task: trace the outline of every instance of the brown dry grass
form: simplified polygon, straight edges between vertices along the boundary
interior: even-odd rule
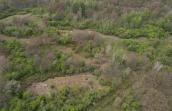
[[[70,76],[62,77],[57,77],[50,79],[47,80],[43,82],[37,83],[33,83],[28,89],[28,90],[37,95],[45,95],[50,94],[55,88],[56,90],[66,87],[75,87],[82,88],[82,87],[94,89],[102,89],[102,87],[96,79],[94,75],[87,73],[86,74],[82,74]]]

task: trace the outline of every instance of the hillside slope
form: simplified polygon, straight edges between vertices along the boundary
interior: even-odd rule
[[[26,0],[22,1],[18,0],[0,0],[0,90],[0,111],[171,111],[172,109],[172,4],[171,0],[118,0]]]

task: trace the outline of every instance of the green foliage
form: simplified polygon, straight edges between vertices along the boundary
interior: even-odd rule
[[[158,19],[154,19],[157,17],[154,14],[147,10],[143,11],[132,11],[129,13],[122,16],[122,20],[118,23],[118,26],[117,31],[115,31],[118,36],[125,38],[136,38],[140,37],[157,38],[163,38],[167,36],[168,30],[166,29],[169,29],[165,21],[169,21],[168,20]]]
[[[50,20],[48,23],[49,26],[61,28],[66,28],[72,26],[71,22],[69,20],[65,19],[61,20],[57,20],[59,21],[54,20]]]
[[[56,53],[56,57],[53,63],[53,67],[55,67],[52,69],[56,69],[54,70],[59,71],[65,73],[67,69],[67,65],[66,67],[65,62],[67,58],[67,56],[66,56],[61,52],[57,51]]]
[[[128,13],[123,15],[121,20],[120,24],[122,27],[131,28],[141,28],[146,24],[150,22],[151,18],[152,15],[150,11],[146,10],[142,10],[144,11],[132,11]]]
[[[35,73],[36,73],[36,68],[34,62],[31,58],[29,58],[25,55],[24,50],[22,47],[22,46],[19,41],[14,40],[12,41],[8,41],[4,43],[2,43],[2,46],[6,49],[8,54],[8,58],[10,62],[10,74],[9,72],[8,77],[11,79],[15,79],[17,80],[22,78],[27,75],[31,75]]]
[[[116,32],[116,27],[113,21],[111,20],[105,20],[107,19],[100,21],[101,22],[96,24],[98,25],[94,28],[99,32],[101,32],[107,34],[115,34],[116,33],[115,30]]]
[[[73,2],[72,6],[72,10],[74,13],[78,13],[79,10],[81,12],[81,16],[84,17],[85,15],[85,10],[86,6],[85,6],[84,2],[78,1],[80,2],[77,1],[75,2]]]
[[[9,107],[4,108],[5,111],[26,111],[24,110],[31,111],[70,111],[82,111],[87,110],[88,106],[94,105],[95,102],[103,96],[105,92],[101,91],[94,91],[86,89],[79,89],[65,88],[53,94],[50,97],[34,96],[27,92],[23,92],[21,96],[16,96],[12,98],[11,99],[9,103]]]
[[[83,53],[87,53],[85,54],[91,57],[94,57],[95,55],[96,54],[101,52],[102,50],[101,44],[97,44],[90,40],[90,41],[87,42],[82,48],[82,50],[85,52]]]
[[[159,61],[160,60],[164,65],[172,66],[171,59],[172,61],[172,46],[168,44],[165,45],[167,46],[165,46],[161,47],[163,46],[159,47],[156,51],[158,51],[154,54],[156,54],[156,59],[157,57]]]
[[[140,106],[138,102],[134,97],[132,93],[133,92],[129,92],[129,94],[125,97],[124,101],[121,106],[122,110],[123,111],[140,111]]]
[[[89,71],[92,71],[94,68],[90,66],[86,66],[85,63],[81,64],[79,65],[81,66],[76,66],[71,63],[72,64],[68,64],[67,61],[67,59],[70,57],[64,54],[62,54],[64,53],[60,51],[56,51],[56,57],[54,61],[53,62],[53,70],[56,72],[61,72],[63,74],[68,74],[77,73]]]
[[[117,35],[124,38],[136,38],[140,37],[157,38],[163,38],[167,36],[167,34],[172,33],[171,26],[172,28],[171,20],[172,21],[170,14],[166,15],[168,16],[163,16],[160,14],[161,12],[152,11],[147,7],[142,7],[142,9],[135,11],[133,10],[129,11],[126,4],[122,9],[120,5],[127,2],[125,1],[118,2],[106,1],[107,2],[105,5],[105,1],[89,0],[84,1],[80,0],[70,0],[65,2],[61,1],[50,1],[50,3],[45,2],[45,3],[40,2],[39,7],[33,9],[39,10],[43,10],[38,13],[34,14],[37,15],[42,15],[46,14],[50,16],[48,20],[48,25],[50,26],[57,27],[61,29],[72,28],[72,27],[77,28],[87,29],[87,28],[96,30],[103,33]],[[7,29],[8,30],[3,33],[16,36],[22,36],[26,35],[27,36],[34,35],[36,31],[30,29],[30,27],[26,29],[24,28],[19,29],[15,27],[12,27]],[[137,2],[136,4],[144,5],[145,1],[140,1],[142,2]],[[164,11],[164,7],[159,7],[163,13],[167,13],[162,11]],[[168,6],[171,3],[165,2],[162,6],[165,4]],[[107,9],[108,10],[104,10],[104,8],[99,7],[106,7]],[[23,9],[25,8],[20,9],[25,11],[23,12],[27,12],[28,11]],[[133,6],[134,10],[136,8],[134,4]],[[114,5],[118,8],[113,8],[114,6]],[[63,7],[69,7],[64,9]],[[7,13],[12,12],[11,10]],[[126,7],[126,11],[124,11],[125,9]],[[35,4],[34,1],[33,4]],[[139,4],[142,3],[144,4]],[[32,5],[35,6],[37,5]]]
[[[112,63],[115,64],[121,65],[125,62],[126,56],[125,55],[125,51],[123,49],[119,48],[115,48],[112,54]]]
[[[72,43],[72,38],[68,35],[63,36],[59,37],[58,42],[59,43],[63,45],[66,45]]]
[[[5,35],[12,36],[20,38],[32,36],[35,36],[41,34],[42,32],[36,24],[32,22],[27,22],[23,25],[17,26],[19,25],[14,23],[13,25],[4,24],[5,26],[5,28],[0,28],[0,33],[4,34]]]
[[[141,42],[133,40],[124,40],[123,42],[127,47],[129,51],[133,51],[139,53],[140,54],[144,53],[147,49],[148,47],[149,49],[149,44],[145,43],[146,42]]]
[[[121,37],[124,38],[128,39],[133,38],[144,37],[145,35],[144,31],[142,30],[144,29],[131,29],[123,28],[119,28],[118,30],[117,28],[116,34]]]
[[[172,34],[172,16],[165,16],[167,17],[163,17],[156,21],[155,25],[162,28],[164,31],[169,33]]]
[[[56,17],[52,16],[48,22],[49,26],[57,27],[61,29],[71,29],[72,27],[76,28],[85,29],[94,29],[99,32],[101,32],[107,34],[118,35],[119,37],[126,38],[137,38],[141,37],[154,38],[163,38],[167,36],[168,34],[172,33],[171,28],[172,24],[171,23],[172,20],[170,16],[165,17],[161,17],[156,14],[153,12],[147,9],[142,9],[138,11],[131,11],[127,13],[122,13],[122,14],[117,20],[113,20],[115,19],[110,17],[106,18],[107,17],[103,18],[100,17],[96,19],[96,20],[89,16],[88,15],[89,9],[90,7],[93,12],[96,10],[101,11],[99,10],[98,10],[96,5],[96,1],[89,1],[89,0],[85,2],[76,0],[77,1],[70,1],[69,4],[66,3],[65,5],[70,5],[68,6],[72,11],[73,12],[66,10],[63,12],[63,19],[57,20]]]
[[[17,9],[12,9],[8,8],[2,11],[0,9],[1,14],[0,12],[0,19],[4,19],[4,18],[18,14],[24,14],[30,12],[30,9],[29,8]],[[1,4],[1,3],[0,2],[0,4]]]
[[[40,18],[42,25],[48,27],[43,31],[50,36],[55,37],[59,36],[58,30],[65,29],[70,29],[74,28],[78,29],[93,29],[101,33],[116,35],[124,39],[122,42],[128,50],[141,54],[148,54],[152,63],[153,62],[160,61],[163,65],[163,71],[171,71],[172,67],[172,44],[167,42],[154,44],[151,40],[155,40],[157,39],[161,41],[165,40],[172,32],[172,18],[169,11],[171,6],[170,0],[162,2],[162,0],[152,5],[150,1],[142,0],[129,1],[132,3],[127,3],[127,0],[84,0],[55,0],[45,1],[37,0],[37,2],[26,0],[20,2],[16,2],[20,0],[3,0],[6,6],[5,7],[0,4],[0,19],[4,19],[0,23],[0,34],[22,38],[26,38],[32,36],[37,36],[43,33],[38,24],[33,21],[26,21],[23,25],[20,21],[10,23],[9,16],[28,13],[32,11],[31,16]],[[0,43],[0,49],[6,49],[2,51],[4,55],[8,57],[10,68],[3,74],[10,79],[23,80],[23,85],[30,83],[37,77],[39,81],[43,78],[46,79],[49,77],[85,72],[89,72],[95,69],[94,67],[85,65],[85,63],[78,63],[74,61],[67,62],[71,57],[57,50],[54,58],[54,52],[51,53],[51,49],[49,47],[47,52],[43,48],[43,52],[50,54],[46,57],[42,57],[44,56],[39,49],[41,47],[49,41],[43,40],[40,47],[36,50],[37,41],[33,44],[34,48],[30,51],[35,58],[35,61],[31,57],[27,57],[31,55],[26,55],[23,45],[16,41],[11,41],[11,39]],[[103,93],[100,91],[95,91],[88,89],[74,89],[66,88],[54,93],[50,96],[45,97],[41,96],[34,96],[28,92],[18,93],[17,88],[12,84],[8,85],[14,89],[15,94],[11,99],[10,97],[8,103],[5,108],[0,108],[0,111],[75,111],[84,111],[88,110],[88,107],[93,105],[102,97]],[[88,57],[95,57],[96,54],[103,53],[103,44],[97,44],[96,40],[91,40],[79,45],[78,52],[84,53]],[[122,111],[140,111],[140,106],[133,93],[129,92],[130,93],[123,98],[121,107]],[[111,57],[113,65],[109,68],[116,70],[114,65],[123,65],[125,61],[125,51],[120,48],[115,48],[112,52]],[[60,43],[60,48],[64,47],[72,42],[72,39],[68,36],[62,36],[57,38],[58,46]],[[129,71],[120,76],[125,80],[121,83],[125,86],[124,93],[127,92],[127,88],[131,87],[128,78]],[[44,68],[40,64],[40,68],[36,67],[35,62],[42,64],[49,68],[45,71],[38,71]],[[100,78],[101,84],[109,86],[113,83]],[[27,4],[34,4],[37,8],[25,10],[23,7],[28,7]],[[51,48],[59,48],[56,43],[57,42],[52,42],[44,47],[46,47],[53,44]],[[150,42],[142,40],[143,39],[133,40],[140,37],[146,37]],[[95,71],[97,78],[101,76],[101,71]],[[7,24],[4,18],[8,17]],[[138,10],[138,6],[143,8]],[[49,64],[45,61],[49,59]],[[31,76],[26,82],[25,79],[26,79]],[[31,41],[26,45],[30,45]],[[123,86],[119,89],[123,90]],[[46,59],[43,62],[42,59]],[[75,47],[74,44],[71,45]],[[137,1],[135,5],[135,1]],[[149,4],[149,6],[145,5]],[[106,62],[105,67],[106,69]]]
[[[166,37],[166,32],[160,27],[154,26],[152,25],[149,25],[145,26],[145,28],[143,30],[144,35],[143,33],[143,35],[150,38],[162,38]]]

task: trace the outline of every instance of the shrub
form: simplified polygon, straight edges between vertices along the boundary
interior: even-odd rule
[[[67,69],[66,65],[65,64],[65,60],[67,59],[67,55],[66,57],[62,52],[58,51],[55,53],[55,60],[53,62],[53,69],[58,72],[61,72],[65,73]]]
[[[135,71],[139,70],[143,70],[141,69],[145,70],[145,68],[147,68],[148,63],[149,59],[145,56],[141,56],[133,53],[128,53],[126,56],[125,64],[127,68],[128,67]]]
[[[43,54],[40,58],[40,56],[36,56],[35,59],[35,60],[37,67],[39,67],[40,72],[42,73],[46,73],[51,72],[51,70],[53,66],[53,64],[52,64],[55,58],[55,54],[52,52],[48,52],[48,54],[44,55]]]
[[[3,34],[10,36],[12,36],[20,38],[32,36],[39,35],[43,32],[42,31],[38,26],[37,24],[33,22],[28,20],[24,21],[23,20],[24,18],[21,19],[21,21],[17,20],[17,21],[15,20],[20,18],[15,18],[12,22],[11,24],[4,24],[5,26],[5,28],[0,28],[0,32]]]
[[[73,2],[72,6],[72,10],[74,13],[78,13],[80,10],[81,16],[82,17],[83,17],[87,14],[85,14],[86,7],[84,3],[85,2],[78,1],[77,2]]]
[[[86,66],[84,62],[77,60],[75,62],[68,56],[59,51],[56,51],[55,56],[55,58],[53,62],[53,70],[56,72],[61,72],[63,74],[67,74],[78,73],[82,72],[91,71],[93,70],[93,67],[89,66]],[[74,58],[73,58],[74,60],[76,59]]]
[[[169,33],[172,34],[172,14],[171,16],[169,15],[170,16],[160,18],[160,19],[156,21],[155,25],[163,29],[164,31]]]
[[[136,40],[124,40],[123,42],[127,47],[129,51],[133,51],[139,53],[140,54],[144,53],[149,46],[147,43],[135,41]]]
[[[133,28],[140,28],[144,26],[145,25],[150,22],[151,18],[152,15],[150,11],[146,10],[142,10],[144,11],[132,11],[128,13],[123,15],[121,20],[120,25],[122,25],[122,27]]]
[[[6,48],[8,52],[8,55],[10,67],[10,73],[8,75],[9,78],[12,79],[20,79],[25,76],[27,75],[31,75],[37,72],[36,71],[36,70],[34,62],[31,58],[27,58],[24,52],[24,50],[21,45],[18,41],[14,40],[15,41],[8,41],[4,43],[4,48]]]
[[[166,49],[162,49],[157,53],[159,53],[159,57],[160,61],[162,61],[163,64],[167,65],[172,66],[172,63],[170,62],[172,59],[172,47],[170,46],[166,46],[168,47],[163,47]]]
[[[57,20],[59,21],[53,20],[52,20],[48,22],[48,26],[61,28],[64,29],[69,27],[69,29],[72,25],[72,24],[69,20],[65,19],[61,20]]]
[[[151,38],[162,38],[166,37],[166,32],[160,27],[151,25],[147,25],[143,30],[144,34],[144,36]]]
[[[72,43],[72,38],[68,35],[64,35],[66,36],[59,37],[58,42],[59,44],[66,45]]]
[[[113,21],[111,20],[105,20],[107,19],[103,20],[97,23],[95,29],[100,32],[107,34],[115,34],[116,28],[116,27]]]
[[[145,36],[145,32],[144,34],[143,29],[131,29],[123,28],[119,28],[118,30],[117,28],[116,34],[121,37],[124,38],[128,39],[132,38],[136,38],[143,37]]]
[[[88,107],[94,105],[96,101],[100,99],[100,98],[108,92],[104,91],[101,90],[99,91],[94,91],[89,89],[81,88],[71,88],[67,87],[60,90],[48,97],[37,96],[33,96],[33,95],[27,92],[24,92],[20,95],[22,96],[14,96],[14,97],[10,99],[9,106],[10,107],[4,107],[5,111],[11,111],[34,110],[41,111],[44,110],[49,110],[68,111],[79,111],[88,110]]]
[[[122,111],[139,111],[140,109],[141,108],[139,103],[136,99],[135,97],[134,99],[134,95],[133,92],[129,91],[129,94],[125,96],[127,97],[124,98],[124,100],[121,106]]]
[[[19,94],[19,93],[21,90],[21,86],[19,82],[14,80],[12,80],[8,82],[7,83],[5,86],[4,90],[6,94],[6,95],[11,96],[13,96]]]
[[[170,27],[166,24],[165,24],[163,20],[155,19],[156,16],[151,12],[147,10],[143,10],[141,11],[137,11],[139,12],[132,11],[127,14],[124,14],[122,17],[122,18],[118,24],[117,28],[115,32],[118,36],[125,38],[136,38],[140,37],[157,38],[162,38],[166,37],[167,33],[168,33],[167,28]],[[157,25],[158,24],[160,25]]]
[[[119,48],[120,49],[116,48],[113,50],[112,57],[112,63],[115,64],[120,65],[124,64],[126,58],[125,51],[124,50]]]
[[[87,44],[86,42],[82,48],[82,50],[85,54],[86,52],[86,55],[92,57],[96,57],[94,56],[98,53],[101,53],[102,49],[101,45],[99,43],[98,45],[92,41],[91,40],[87,42]]]

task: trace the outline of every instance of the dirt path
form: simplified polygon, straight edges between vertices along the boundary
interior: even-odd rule
[[[52,78],[47,80],[43,82],[35,83],[34,83],[27,89],[30,91],[34,94],[39,95],[48,95],[52,92],[54,91],[52,90],[58,90],[65,87],[87,87],[93,89],[100,89],[104,88],[99,84],[99,82],[94,75],[93,75],[89,73],[85,73],[83,74],[79,74],[71,76],[59,77]]]
[[[72,30],[57,30],[60,31],[62,34],[67,33],[71,33],[77,31],[83,31],[87,32],[91,35],[97,35],[102,38],[105,39],[113,40],[114,41],[122,39],[118,37],[113,35],[107,35],[96,31],[91,29],[86,29],[82,30],[78,29],[74,29]]]

